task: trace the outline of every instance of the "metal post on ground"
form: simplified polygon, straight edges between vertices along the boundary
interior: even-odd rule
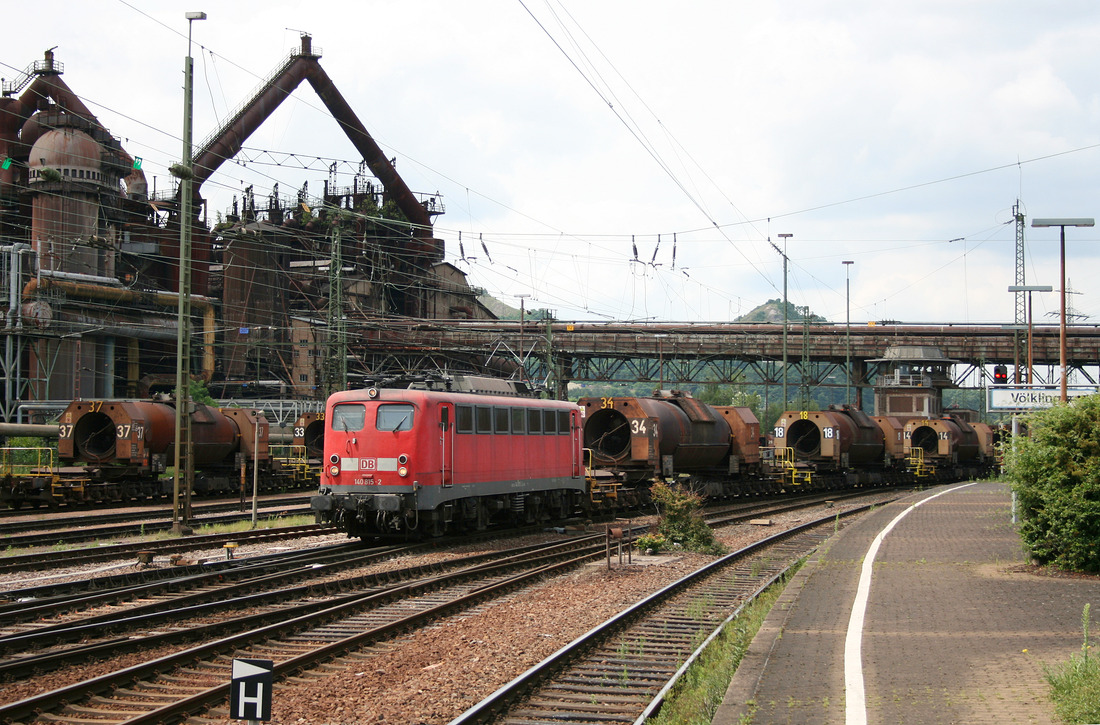
[[[851,370],[850,306],[850,266],[855,262],[852,260],[846,260],[841,262],[845,266],[846,278],[846,359],[845,363],[846,379],[846,404],[851,406],[851,383],[852,379]]]
[[[180,180],[180,207],[179,214],[180,230],[177,325],[177,367],[175,401],[173,508],[173,530],[175,534],[186,533],[186,525],[190,518],[190,490],[193,479],[190,450],[191,435],[190,424],[190,371],[189,366],[190,338],[191,252],[191,222],[193,197],[192,184],[192,86],[193,70],[191,30],[194,20],[206,20],[205,12],[188,12],[184,15],[188,21],[188,50],[184,66],[184,98],[182,158],[178,170],[173,167]],[[184,498],[182,514],[180,502],[181,474],[184,478],[183,494]],[[181,455],[186,447],[185,461],[181,462]]]
[[[786,246],[787,240],[794,235],[790,233],[779,233],[778,235],[783,241],[782,257],[783,261],[783,302],[782,358],[783,368],[782,374],[783,408],[785,411],[788,406],[788,373],[787,369],[788,361],[788,345],[787,337],[788,317],[787,278],[788,260],[786,252]]]
[[[253,474],[252,512],[251,519],[251,528],[255,529],[257,525],[258,503],[258,452],[259,424],[255,422],[254,426]]]

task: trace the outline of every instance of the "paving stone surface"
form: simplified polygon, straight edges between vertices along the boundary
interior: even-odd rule
[[[1082,645],[1081,617],[1084,604],[1093,604],[1094,620],[1100,620],[1100,579],[1041,576],[1031,573],[1012,519],[1009,487],[990,481],[963,487],[945,486],[915,494],[866,516],[831,539],[790,584],[753,643],[713,721],[714,725],[788,723],[803,725],[845,723],[844,642],[863,560],[873,540],[896,516],[917,501],[949,488],[953,490],[914,509],[885,536],[876,558],[864,629],[862,655],[869,725],[915,724],[1055,723],[1042,667],[1068,660]]]

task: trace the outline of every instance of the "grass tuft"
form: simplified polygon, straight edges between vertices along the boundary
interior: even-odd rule
[[[782,592],[786,582],[786,577],[766,591],[737,618],[728,624],[677,683],[656,716],[647,720],[647,725],[709,725],[741,660],[770,610]],[[796,566],[787,576],[793,575]]]
[[[1055,704],[1055,710],[1062,723],[1091,723],[1100,722],[1100,659],[1074,655],[1069,662],[1046,667],[1046,678],[1051,687],[1051,697]]]
[[[1089,641],[1089,621],[1090,605],[1086,604],[1083,609],[1082,618],[1083,640],[1080,655],[1073,655],[1069,662],[1045,667],[1046,678],[1051,687],[1051,697],[1055,704],[1056,713],[1061,721],[1068,724],[1100,722],[1100,659],[1089,656],[1091,645]]]

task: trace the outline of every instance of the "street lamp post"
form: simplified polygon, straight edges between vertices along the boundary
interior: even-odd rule
[[[1093,227],[1095,223],[1093,218],[1035,218],[1032,222],[1032,227],[1060,227],[1060,281],[1061,279],[1059,336],[1060,348],[1060,371],[1061,375],[1060,396],[1061,402],[1065,403],[1068,399],[1067,386],[1067,370],[1066,307],[1065,241],[1065,230],[1066,226],[1075,227]]]
[[[184,67],[185,78],[182,158],[178,174],[180,178],[180,259],[178,293],[176,402],[174,444],[173,531],[181,533],[180,500],[181,450],[185,442],[182,432],[185,425],[189,426],[190,378],[189,352],[190,348],[191,238],[192,190],[192,141],[193,61],[191,55],[191,31],[194,20],[206,20],[206,12],[187,12],[185,16],[188,21],[188,49]],[[190,516],[189,486],[191,478],[186,476],[184,524]],[[185,464],[190,472],[192,458],[189,450]],[[185,441],[190,448],[190,432]]]
[[[1013,285],[1008,287],[1008,291],[1016,293],[1021,292],[1027,292],[1026,302],[1027,314],[1027,339],[1026,384],[1033,384],[1033,339],[1032,316],[1032,292],[1050,292],[1054,289],[1049,285]],[[1019,373],[1017,372],[1016,378],[1019,379]]]
[[[851,357],[850,332],[850,266],[855,262],[852,260],[845,260],[841,262],[845,266],[846,278],[846,401],[847,405],[851,405]]]
[[[788,404],[788,340],[788,313],[787,280],[788,258],[786,252],[787,240],[794,235],[790,233],[779,233],[778,235],[783,241],[783,249],[782,253],[783,261],[783,319],[782,342],[782,360],[783,370],[782,375],[783,405],[785,410]]]

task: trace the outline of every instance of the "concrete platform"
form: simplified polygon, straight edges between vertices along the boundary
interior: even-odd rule
[[[1100,577],[1040,577],[1025,570],[1026,558],[1011,518],[1011,499],[1008,485],[983,481],[975,484],[944,486],[917,493],[869,514],[831,538],[791,582],[754,640],[713,721],[714,725],[789,723],[796,724],[991,723],[1054,723],[1043,666],[1062,662],[1081,650],[1083,605],[1093,604],[1091,632],[1100,634]],[[849,629],[854,609],[864,612],[863,626]],[[860,580],[869,552],[873,555],[860,596]],[[861,673],[864,697],[854,684]],[[871,547],[884,530],[876,553]]]

